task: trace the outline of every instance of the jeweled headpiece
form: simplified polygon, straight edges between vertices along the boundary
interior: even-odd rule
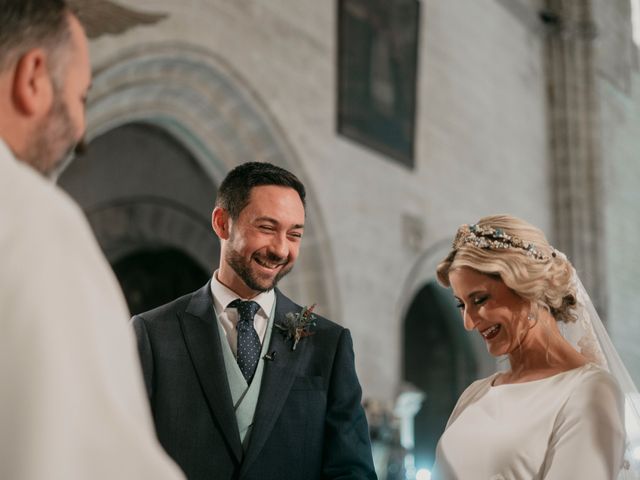
[[[545,255],[535,247],[533,243],[524,241],[516,236],[507,234],[503,229],[490,227],[488,226],[484,227],[475,225],[463,225],[459,228],[453,243],[453,249],[458,250],[462,245],[470,244],[482,249],[488,249],[493,250],[514,248],[523,250],[528,255],[540,260],[548,260],[549,256]],[[551,255],[555,257],[555,249]]]

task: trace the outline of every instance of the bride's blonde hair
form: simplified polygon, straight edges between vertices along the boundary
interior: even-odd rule
[[[557,321],[571,322],[575,320],[574,308],[576,304],[576,288],[573,282],[573,267],[566,257],[551,246],[542,231],[525,221],[509,215],[493,215],[484,217],[474,225],[463,225],[458,229],[451,252],[447,256],[437,267],[437,277],[439,282],[446,287],[450,287],[449,276],[450,271],[463,267],[468,267],[487,275],[498,276],[512,290],[521,297],[548,309]]]

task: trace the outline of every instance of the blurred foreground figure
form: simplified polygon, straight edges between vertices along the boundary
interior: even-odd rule
[[[118,285],[80,210],[61,190],[44,179],[73,148],[85,130],[84,105],[91,77],[87,40],[80,24],[62,0],[0,0],[0,264],[0,307],[0,478],[13,480],[64,479],[179,479],[183,476],[158,445],[146,401],[134,341],[127,325],[128,314]]]
[[[625,429],[625,399],[631,407],[637,397],[637,391],[609,338],[575,270],[565,255],[553,248],[539,229],[519,219],[506,215],[483,217],[477,224],[460,226],[450,253],[437,269],[438,281],[452,289],[461,310],[465,329],[481,335],[491,355],[508,357],[508,369],[475,382],[464,391],[453,412],[437,447],[434,479],[467,480],[495,478],[517,480],[543,479],[548,480],[637,478],[638,469],[630,455],[624,460],[626,430],[631,454],[635,441],[632,433],[637,430],[638,413],[627,415]]]

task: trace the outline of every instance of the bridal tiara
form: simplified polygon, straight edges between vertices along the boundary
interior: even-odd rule
[[[453,242],[453,249],[457,250],[464,245],[469,244],[482,249],[505,249],[514,248],[522,250],[528,255],[538,260],[544,261],[549,260],[549,256],[544,254],[536,248],[533,243],[523,241],[519,237],[507,234],[503,229],[490,227],[491,226],[483,227],[476,224],[470,225],[465,224],[460,227]],[[556,258],[556,252],[553,248],[551,256]]]

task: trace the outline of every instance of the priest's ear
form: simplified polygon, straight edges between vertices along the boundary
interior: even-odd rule
[[[35,48],[26,52],[17,60],[14,71],[11,94],[15,109],[22,115],[30,117],[42,117],[48,114],[52,106],[54,93],[50,67],[50,57],[43,48]]]
[[[214,231],[221,240],[228,240],[230,233],[231,218],[227,210],[221,207],[217,206],[213,209],[212,218],[212,226]]]

